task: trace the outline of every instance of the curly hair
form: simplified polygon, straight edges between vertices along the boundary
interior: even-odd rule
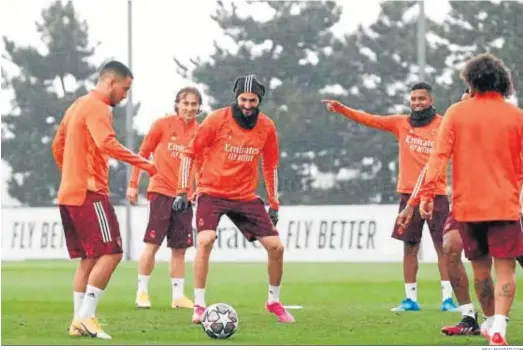
[[[513,87],[509,70],[505,65],[502,60],[489,53],[485,53],[477,56],[468,61],[460,76],[473,92],[483,93],[486,92],[497,92],[506,97],[510,96],[513,90]]]
[[[202,96],[198,89],[194,87],[189,86],[183,88],[177,92],[174,103],[175,103],[175,108],[175,112],[178,113],[178,108],[176,105],[177,104],[184,98],[189,94],[191,94],[195,95],[198,101],[198,104],[201,105],[203,101],[202,100]]]

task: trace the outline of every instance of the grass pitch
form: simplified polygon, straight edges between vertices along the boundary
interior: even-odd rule
[[[439,311],[441,297],[439,277],[436,264],[420,264],[418,283],[418,298],[423,311],[411,313],[392,313],[389,308],[397,305],[404,296],[401,264],[367,263],[363,264],[289,263],[285,265],[285,273],[281,296],[285,305],[303,305],[303,310],[292,310],[297,324],[278,324],[273,316],[263,309],[267,294],[266,265],[249,263],[211,263],[206,296],[208,305],[217,302],[229,303],[239,312],[239,330],[232,338],[225,340],[214,340],[207,337],[199,326],[191,324],[192,310],[174,310],[170,308],[171,289],[165,262],[158,263],[150,283],[150,290],[153,306],[150,310],[136,309],[134,304],[136,288],[137,264],[128,262],[122,263],[118,268],[98,308],[97,314],[106,331],[114,338],[109,341],[86,338],[71,338],[66,333],[72,317],[72,280],[76,262],[2,262],[2,345],[172,345],[190,344],[195,345],[227,344],[232,345],[424,345],[487,345],[483,337],[446,337],[439,332],[442,326],[457,323],[462,315],[458,313],[446,313]],[[507,337],[510,345],[523,345],[523,270],[517,266],[518,289],[510,320]],[[187,264],[186,295],[192,296],[192,266]],[[474,304],[479,311],[479,306],[473,294]]]

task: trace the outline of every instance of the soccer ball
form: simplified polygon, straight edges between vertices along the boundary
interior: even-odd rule
[[[217,339],[225,339],[231,337],[237,330],[239,321],[237,312],[229,305],[221,303],[217,303],[207,307],[203,315],[201,324],[204,331],[210,338]]]

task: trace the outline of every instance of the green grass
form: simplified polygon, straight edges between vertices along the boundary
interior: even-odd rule
[[[134,305],[136,282],[136,263],[122,263],[118,268],[98,308],[98,315],[106,330],[114,339],[110,341],[86,338],[70,338],[66,331],[72,316],[72,299],[71,282],[75,267],[75,262],[2,262],[2,345],[26,345],[33,344],[48,345],[125,344],[154,345],[183,344],[286,345],[305,344],[328,345],[485,345],[486,341],[481,337],[446,337],[440,334],[440,327],[458,322],[461,314],[439,312],[441,296],[438,271],[435,264],[420,264],[418,297],[423,311],[417,313],[393,313],[388,311],[404,297],[400,264],[286,264],[282,298],[284,304],[303,305],[305,309],[293,311],[297,324],[278,324],[273,316],[264,311],[267,289],[265,264],[211,264],[206,303],[222,302],[230,304],[239,312],[239,331],[229,340],[213,340],[207,337],[199,326],[190,324],[191,310],[171,310],[170,305],[171,292],[166,263],[159,263],[150,282],[150,292],[154,308],[148,310],[137,310]],[[522,270],[518,268],[518,287],[520,291],[516,297],[508,330],[508,340],[511,345],[523,344],[523,325]],[[191,266],[186,266],[188,271],[186,293],[191,296]]]

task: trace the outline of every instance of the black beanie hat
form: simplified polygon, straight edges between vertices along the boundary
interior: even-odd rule
[[[236,99],[240,94],[245,93],[252,93],[256,94],[259,98],[261,103],[263,97],[265,94],[265,89],[264,85],[259,82],[254,74],[249,75],[237,78],[234,84],[233,91]]]

